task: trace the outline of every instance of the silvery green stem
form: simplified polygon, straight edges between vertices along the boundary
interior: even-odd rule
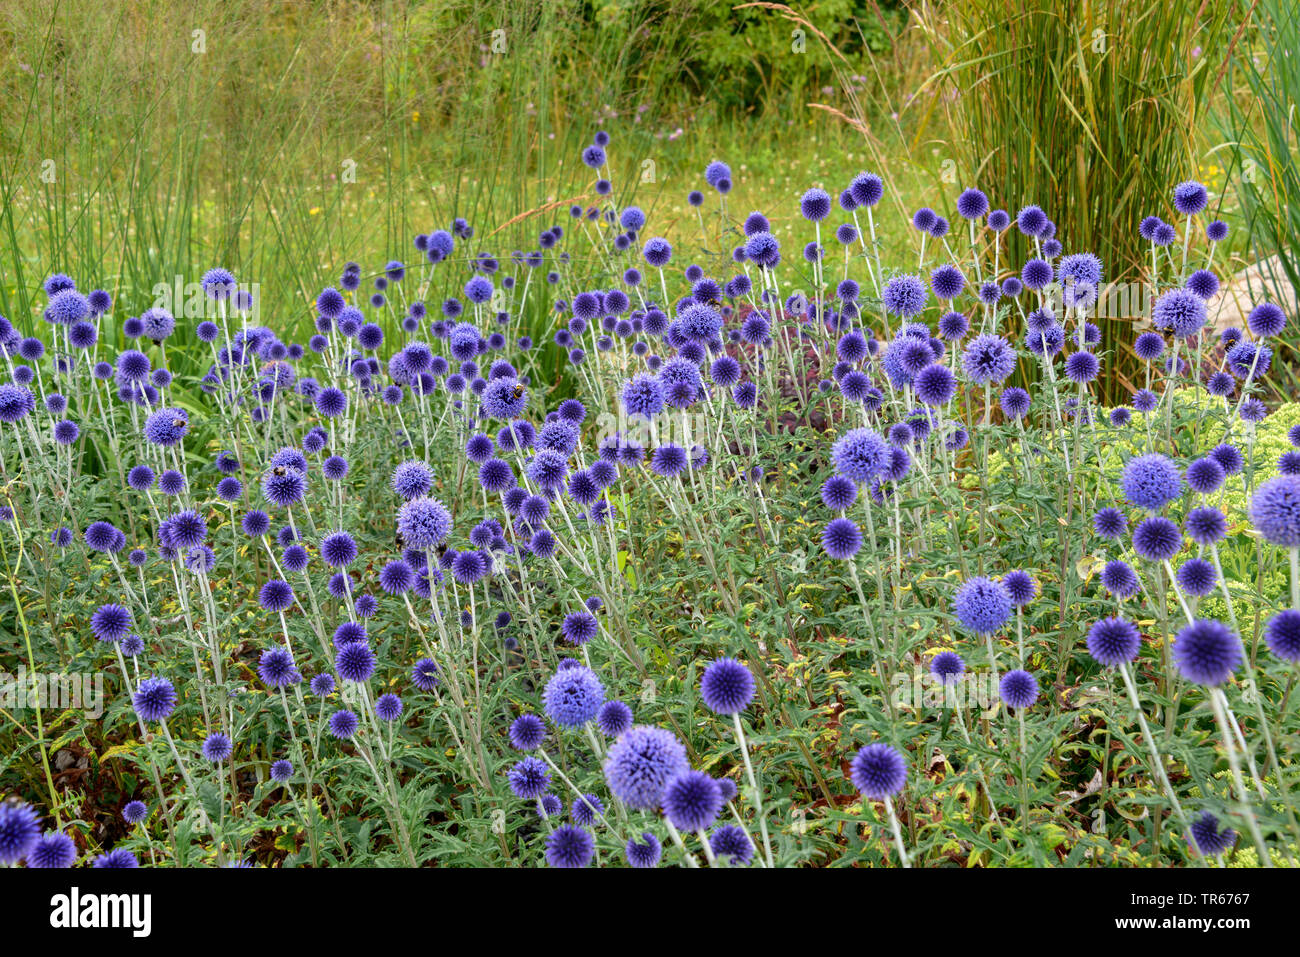
[[[682,839],[680,834],[672,823],[665,816],[664,821],[672,839],[676,845],[684,854],[688,867],[693,868],[699,868],[698,861],[692,853],[687,850]]]
[[[897,851],[903,868],[910,868],[911,864],[908,855],[902,836],[900,825],[890,797],[885,797],[884,802],[887,815],[889,819]]]
[[[737,711],[733,716],[737,737],[751,790],[755,809],[755,813],[759,820],[767,867],[774,867],[773,855],[760,791],[752,765],[740,715]]]
[[[1245,818],[1257,851],[1259,865],[1265,867],[1272,867],[1272,861],[1263,840],[1254,811],[1249,803],[1242,776],[1240,762],[1233,733],[1230,727],[1227,715],[1227,704],[1220,687],[1210,688],[1210,699],[1221,734],[1228,759],[1240,812]]]

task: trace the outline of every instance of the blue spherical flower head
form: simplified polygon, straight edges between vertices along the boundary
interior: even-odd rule
[[[898,793],[904,786],[907,775],[906,763],[902,754],[888,744],[876,743],[862,747],[851,761],[850,777],[855,787],[866,800],[884,800]]]
[[[1191,462],[1186,471],[1186,478],[1189,487],[1198,494],[1209,495],[1217,491],[1222,485],[1226,478],[1226,474],[1221,465],[1213,458],[1207,456]]]
[[[427,495],[433,485],[433,473],[427,464],[421,461],[411,460],[400,464],[395,468],[392,479],[392,488],[402,499],[407,500]]]
[[[1208,192],[1203,185],[1194,181],[1184,181],[1175,186],[1173,193],[1173,201],[1176,209],[1185,215],[1193,215],[1202,211],[1208,205]]]
[[[510,789],[518,797],[525,800],[535,800],[548,790],[550,783],[550,773],[548,767],[541,759],[529,756],[522,759],[509,770],[507,778]]]
[[[188,414],[183,409],[165,408],[153,413],[146,418],[143,429],[144,436],[150,443],[165,447],[171,447],[177,445],[187,433],[189,425]]]
[[[1286,319],[1284,311],[1278,306],[1269,302],[1258,304],[1247,316],[1247,324],[1252,334],[1259,338],[1273,337],[1279,335],[1285,327]]]
[[[1175,664],[1182,675],[1192,681],[1207,686],[1216,686],[1224,683],[1241,664],[1243,659],[1241,641],[1225,624],[1213,619],[1197,619],[1179,631],[1174,640],[1173,655]]]
[[[607,753],[604,770],[611,792],[628,806],[640,810],[656,810],[661,803],[665,786],[676,775],[689,769],[685,749],[677,738],[666,730],[643,725],[633,727],[620,736]]]
[[[748,706],[755,693],[755,681],[749,669],[733,658],[721,658],[712,662],[705,671],[701,679],[701,697],[707,707],[714,712],[721,715],[736,714]]]
[[[328,722],[329,733],[338,740],[348,740],[354,736],[359,726],[359,719],[355,713],[347,709],[340,709],[332,714]]]
[[[1277,657],[1294,664],[1300,661],[1300,609],[1284,609],[1276,614],[1269,622],[1265,630],[1266,642],[1271,652]]]
[[[902,275],[891,279],[887,284],[882,294],[883,304],[890,314],[908,318],[918,315],[924,309],[926,300],[926,288],[920,277],[913,275]]]
[[[1220,832],[1220,822],[1216,816],[1207,811],[1202,813],[1189,827],[1189,831],[1186,837],[1191,849],[1203,855],[1219,855],[1231,849],[1236,842],[1236,834],[1231,828],[1225,828]]]
[[[1254,494],[1249,507],[1249,516],[1252,523],[1266,541],[1279,546],[1293,549],[1300,548],[1300,476],[1282,475],[1264,482]]]
[[[204,741],[202,747],[203,757],[211,763],[220,763],[227,759],[233,753],[233,744],[230,737],[221,732],[212,732]]]
[[[561,623],[561,631],[566,641],[575,645],[584,645],[595,637],[599,631],[599,626],[596,618],[587,611],[568,613]]]
[[[593,857],[595,849],[594,839],[588,830],[572,825],[562,825],[554,830],[546,839],[546,860],[550,866],[560,868],[579,868],[586,867]]]
[[[1169,519],[1157,516],[1151,516],[1139,523],[1133,531],[1133,547],[1139,556],[1153,562],[1163,562],[1172,558],[1182,548],[1182,536],[1177,526]]]
[[[109,852],[97,856],[92,864],[93,868],[110,868],[123,869],[138,868],[139,864],[137,859],[131,851],[125,848],[117,848]]]
[[[716,780],[704,772],[693,770],[687,770],[676,775],[667,782],[662,798],[664,814],[670,823],[680,831],[692,832],[705,829],[715,821],[723,806],[722,793]]]
[[[72,867],[76,863],[77,853],[75,842],[65,833],[57,831],[50,831],[39,837],[26,854],[26,867],[44,869],[49,868],[60,869]]]
[[[1214,567],[1210,562],[1198,557],[1190,558],[1180,566],[1176,574],[1176,580],[1184,594],[1199,598],[1204,597],[1214,590],[1217,583],[1217,573]]]
[[[383,721],[390,722],[398,720],[403,712],[403,703],[400,697],[392,693],[386,693],[376,699],[374,707],[376,717]]]
[[[1140,590],[1140,583],[1135,573],[1129,565],[1123,561],[1117,559],[1109,562],[1105,565],[1099,577],[1102,584],[1110,593],[1120,598],[1130,598]]]
[[[133,825],[138,824],[145,820],[148,815],[148,808],[143,801],[136,800],[132,800],[125,805],[122,810],[122,817],[128,823]]]
[[[838,472],[859,485],[868,484],[887,467],[889,460],[889,445],[879,434],[870,429],[864,427],[851,430],[839,438],[832,447],[832,459]]]
[[[376,664],[375,654],[365,642],[357,641],[341,645],[336,652],[335,669],[342,680],[355,683],[363,683],[373,675]]]
[[[40,838],[39,818],[34,810],[27,804],[7,804],[0,804],[0,864],[12,865],[28,855]]]
[[[1186,339],[1200,331],[1206,324],[1208,317],[1205,301],[1193,291],[1186,289],[1173,289],[1159,296],[1153,307],[1152,321],[1156,328],[1171,331],[1176,338]]]
[[[965,661],[954,651],[942,651],[935,655],[931,662],[930,671],[940,684],[946,686],[955,684],[966,670]]]
[[[273,781],[282,784],[288,781],[292,778],[294,771],[293,763],[286,759],[279,759],[272,763],[270,770],[270,775]]]
[[[1007,706],[1019,709],[1029,707],[1037,700],[1039,693],[1037,681],[1029,672],[1018,669],[1007,672],[999,682],[999,694],[1002,700]]]
[[[1157,452],[1133,457],[1124,467],[1120,481],[1124,493],[1132,504],[1155,513],[1183,493],[1182,477],[1173,462]]]
[[[451,514],[439,499],[429,497],[419,497],[404,503],[399,510],[397,521],[397,528],[407,545],[413,548],[425,550],[434,548],[444,540],[450,532],[453,524]]]
[[[532,751],[542,744],[546,737],[545,726],[539,717],[533,714],[522,714],[511,723],[508,734],[512,748],[522,751]]]
[[[1102,278],[1102,263],[1096,256],[1088,253],[1066,255],[1060,262],[1057,269],[1057,278],[1062,288],[1064,305],[1068,308],[1088,307],[1096,302]]]
[[[954,613],[963,626],[977,634],[991,634],[1003,627],[1012,615],[1012,598],[1004,584],[982,577],[976,577],[965,582],[957,591],[953,604]]]
[[[1038,593],[1038,582],[1024,570],[1013,570],[1003,577],[1002,583],[1011,599],[1013,606],[1020,607],[1029,603]]]
[[[150,723],[163,720],[170,715],[176,706],[177,698],[176,693],[170,681],[156,676],[140,680],[133,698],[134,709],[141,720]]]
[[[996,383],[1002,382],[1014,371],[1016,363],[1016,351],[1000,336],[985,334],[977,337],[970,342],[963,354],[963,367],[968,377],[977,384]]]
[[[754,845],[742,827],[734,824],[724,824],[715,828],[709,835],[710,846],[716,858],[731,867],[742,867],[747,865],[754,856]]]
[[[426,692],[432,692],[438,685],[439,681],[437,664],[431,659],[423,658],[416,662],[412,669],[411,676],[412,683],[420,690]]]
[[[133,619],[130,611],[122,606],[110,603],[101,606],[92,614],[90,623],[92,633],[98,641],[115,643],[121,640],[129,632],[133,625]]]
[[[276,647],[265,650],[260,657],[258,669],[261,680],[271,689],[277,690],[297,684],[301,679],[290,652],[284,648]]]
[[[547,714],[559,725],[569,728],[578,728],[595,718],[604,700],[605,692],[604,686],[590,668],[579,666],[558,670],[547,683],[543,691],[543,701]]]
[[[597,725],[603,735],[610,738],[617,738],[632,727],[633,719],[632,711],[624,702],[617,700],[610,700],[603,704],[597,714]]]
[[[640,840],[635,836],[629,838],[625,848],[625,857],[629,867],[642,869],[653,868],[657,866],[662,855],[662,846],[658,838],[650,832],[645,832],[640,835]]]
[[[837,560],[847,560],[853,558],[862,546],[863,538],[860,529],[852,520],[844,517],[837,517],[828,523],[822,534],[822,545],[828,555]]]
[[[1085,641],[1090,655],[1104,667],[1115,667],[1136,658],[1141,647],[1141,636],[1136,626],[1127,620],[1115,616],[1096,621],[1090,629]]]

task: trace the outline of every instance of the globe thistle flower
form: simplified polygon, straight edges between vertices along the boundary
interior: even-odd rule
[[[0,864],[13,865],[30,853],[40,839],[39,817],[28,804],[0,804]]]
[[[1281,455],[1278,460],[1278,470],[1281,475],[1292,476],[1300,475],[1300,451],[1290,450]]]
[[[1165,352],[1165,340],[1159,333],[1148,331],[1140,334],[1135,341],[1134,350],[1138,357],[1149,363],[1159,358]]]
[[[170,715],[176,706],[177,696],[171,682],[164,678],[154,676],[140,681],[133,697],[134,709],[141,720],[150,723],[163,720]]]
[[[1267,645],[1272,653],[1280,659],[1293,663],[1300,662],[1300,609],[1284,609],[1276,614],[1268,623],[1265,629],[1265,637]]]
[[[665,443],[654,450],[651,456],[650,468],[657,474],[667,478],[673,478],[686,471],[690,464],[689,458],[685,449],[674,443]]]
[[[597,714],[597,725],[603,735],[609,738],[617,738],[632,727],[633,717],[631,710],[624,702],[617,700],[610,700],[603,704]]]
[[[1161,562],[1169,560],[1182,548],[1182,538],[1177,526],[1171,521],[1163,517],[1151,516],[1139,523],[1133,531],[1133,547],[1139,556],[1153,562]]]
[[[857,428],[846,433],[835,442],[832,448],[832,459],[838,472],[857,484],[867,484],[885,469],[888,463],[889,446],[879,434],[867,428]]]
[[[1079,384],[1086,384],[1096,378],[1100,368],[1099,360],[1092,352],[1081,351],[1071,354],[1066,360],[1066,376],[1072,381]]]
[[[376,700],[374,707],[376,717],[385,722],[391,722],[399,719],[403,711],[403,703],[400,697],[392,693],[385,693]]]
[[[1197,493],[1203,495],[1210,495],[1217,491],[1223,484],[1226,478],[1226,474],[1220,464],[1214,459],[1207,456],[1193,461],[1188,467],[1185,474],[1188,486]]]
[[[821,491],[821,496],[824,506],[834,511],[845,511],[853,504],[857,497],[857,484],[843,475],[834,475],[823,484]]]
[[[910,318],[919,314],[925,308],[926,294],[925,285],[919,277],[914,275],[902,275],[893,278],[887,283],[882,295],[883,304],[888,313],[906,318]]]
[[[625,857],[629,866],[633,868],[653,868],[657,866],[662,855],[662,845],[656,836],[649,832],[642,832],[639,842],[635,836],[628,839],[625,849]]]
[[[1002,338],[991,334],[977,336],[968,346],[963,355],[963,367],[968,377],[977,384],[996,383],[1003,381],[1014,371],[1016,360],[1015,350]]]
[[[333,418],[343,414],[347,407],[347,394],[337,387],[326,387],[317,394],[314,404],[317,411],[326,418]]]
[[[1089,253],[1080,253],[1066,256],[1061,260],[1057,268],[1057,279],[1062,287],[1064,305],[1068,308],[1086,308],[1096,302],[1102,279],[1102,263],[1097,257]]]
[[[537,812],[539,817],[544,819],[556,816],[562,813],[562,803],[556,794],[543,794],[537,801]]]
[[[326,697],[335,689],[335,682],[333,676],[325,671],[313,677],[309,685],[311,692],[318,697]]]
[[[1240,639],[1224,624],[1214,619],[1196,619],[1177,633],[1173,646],[1174,663],[1182,675],[1195,683],[1208,686],[1219,686],[1241,665],[1243,657]]]
[[[1243,341],[1230,347],[1224,357],[1229,371],[1242,380],[1252,379],[1265,375],[1271,366],[1272,349],[1262,342],[1255,343]]]
[[[595,617],[587,611],[568,613],[561,623],[561,632],[566,641],[574,645],[584,645],[599,634],[599,626]]]
[[[952,651],[942,651],[935,655],[931,662],[930,669],[931,674],[938,680],[941,685],[947,686],[955,684],[966,670],[965,662],[958,654]]]
[[[884,800],[893,796],[903,788],[907,775],[906,763],[902,754],[888,744],[874,743],[860,749],[851,762],[850,777],[854,786],[866,800]]]
[[[669,822],[679,830],[688,832],[702,830],[710,826],[716,819],[723,805],[721,791],[714,778],[703,772],[689,769],[679,773],[670,779],[665,786],[662,799],[664,813]]]
[[[962,312],[950,311],[941,316],[938,325],[939,336],[946,342],[954,342],[964,338],[969,331],[969,320]]]
[[[984,577],[975,577],[963,583],[954,597],[953,610],[960,623],[969,630],[977,634],[990,634],[999,630],[1011,618],[1012,608],[1011,595],[1003,584]]]
[[[1200,331],[1207,322],[1208,316],[1205,302],[1201,297],[1186,289],[1172,289],[1160,296],[1153,305],[1152,320],[1156,328],[1171,330],[1176,338],[1185,339]]]
[[[519,716],[511,724],[508,731],[508,736],[512,747],[521,751],[532,751],[542,744],[546,737],[545,726],[541,719],[535,715],[527,713]]]
[[[1038,699],[1039,689],[1036,679],[1029,672],[1019,669],[1007,672],[999,681],[999,695],[1004,703],[1009,707],[1020,709],[1029,707]]]
[[[604,767],[605,776],[612,794],[629,807],[641,810],[655,810],[660,805],[667,782],[688,768],[684,746],[672,734],[662,729],[648,726],[634,726],[619,737],[608,751]]]
[[[159,489],[164,495],[175,496],[182,494],[188,486],[185,477],[178,471],[170,469],[161,473],[158,482]]]
[[[943,363],[934,363],[925,367],[915,376],[913,383],[917,397],[922,403],[932,406],[946,405],[956,393],[957,383],[955,375]]]
[[[588,793],[581,795],[573,800],[570,810],[570,815],[575,824],[582,827],[588,827],[593,826],[604,812],[604,805],[597,795]]]
[[[1199,598],[1204,597],[1214,590],[1217,583],[1217,574],[1214,567],[1211,563],[1200,558],[1190,558],[1177,569],[1176,578],[1184,593]]]
[[[822,534],[822,545],[828,555],[837,560],[849,560],[861,549],[863,537],[859,528],[850,518],[838,517],[828,523]]]
[[[550,866],[560,868],[581,868],[590,863],[595,851],[594,839],[588,831],[580,827],[569,825],[562,825],[554,830],[546,839],[546,860]]]
[[[804,193],[800,201],[800,210],[805,219],[814,222],[819,222],[829,216],[832,208],[832,201],[830,196],[826,191],[819,188],[812,188]]]
[[[733,658],[719,658],[712,662],[705,671],[700,682],[701,697],[707,707],[718,715],[737,714],[749,704],[755,694],[755,682],[748,668]]]
[[[266,534],[270,527],[270,520],[268,515],[260,510],[250,510],[241,517],[241,530],[250,537],[259,537]]]
[[[137,800],[132,800],[125,805],[122,810],[122,819],[133,826],[144,821],[148,815],[148,807],[144,802]]]
[[[110,603],[101,606],[92,614],[90,623],[92,633],[98,641],[109,643],[115,643],[121,640],[130,630],[133,625],[131,611],[119,605]]]
[[[1222,443],[1211,450],[1208,455],[1220,464],[1226,474],[1230,476],[1236,474],[1242,470],[1243,460],[1241,453],[1232,445],[1227,443]]]
[[[959,268],[951,264],[944,264],[933,270],[930,276],[930,286],[936,297],[945,300],[951,300],[957,298],[965,288],[966,282],[965,277]]]
[[[1124,467],[1120,481],[1122,489],[1131,503],[1152,512],[1157,512],[1169,502],[1181,496],[1183,489],[1182,478],[1173,462],[1165,456],[1155,453],[1133,457]]]
[[[1194,271],[1189,277],[1185,284],[1186,288],[1203,300],[1211,300],[1217,293],[1221,284],[1213,272],[1204,269]]]
[[[445,540],[453,525],[451,514],[439,499],[428,497],[419,497],[404,503],[399,510],[397,520],[397,528],[403,539],[409,546],[419,549],[431,549]]]
[[[233,752],[233,744],[230,737],[221,732],[214,732],[209,734],[203,743],[201,750],[203,757],[211,763],[220,763],[226,760]]]
[[[1217,508],[1206,507],[1190,510],[1185,518],[1184,527],[1188,537],[1198,544],[1205,546],[1213,545],[1223,538],[1227,530],[1227,522],[1221,511]]]
[[[1011,599],[1012,605],[1017,608],[1027,604],[1038,594],[1038,583],[1033,577],[1023,570],[1013,570],[1005,575],[1001,582]]]
[[[292,778],[294,771],[293,763],[286,759],[280,759],[273,762],[270,768],[270,776],[273,781],[282,784],[287,782]]]
[[[326,536],[321,542],[319,551],[322,559],[328,566],[338,568],[348,567],[355,560],[358,553],[355,540],[348,533],[340,531]]]
[[[1104,587],[1112,594],[1120,598],[1129,598],[1136,594],[1141,586],[1136,574],[1128,564],[1120,560],[1112,560],[1105,565],[1099,577]]]
[[[71,837],[61,831],[48,831],[37,839],[26,854],[26,863],[29,868],[70,868],[76,863],[77,849]]]
[[[425,496],[431,490],[433,482],[433,473],[427,464],[421,461],[409,460],[398,465],[394,470],[392,478],[392,488],[404,500]]]
[[[509,787],[516,797],[526,800],[534,800],[547,791],[550,785],[550,771],[541,759],[529,756],[522,759],[512,766],[507,775]]]
[[[1174,207],[1181,213],[1185,215],[1194,215],[1202,211],[1208,205],[1208,194],[1205,186],[1193,181],[1180,182],[1174,189],[1173,194]]]
[[[359,726],[359,719],[355,713],[347,709],[339,709],[330,716],[328,723],[328,729],[331,736],[340,741],[351,739],[355,734]]]
[[[1000,404],[1004,413],[1008,418],[1013,420],[1022,418],[1028,411],[1031,403],[1030,397],[1027,391],[1019,387],[1009,387],[1003,391],[1000,397]]]
[[[569,728],[579,728],[596,717],[605,695],[605,688],[593,671],[583,666],[559,669],[547,683],[543,691],[543,702],[547,715],[559,725]]]
[[[870,208],[876,205],[883,196],[883,182],[880,177],[872,173],[863,172],[854,177],[851,181],[848,190],[857,206]]]
[[[148,416],[143,427],[143,434],[150,443],[165,447],[171,447],[179,444],[189,429],[188,414],[183,409],[165,408],[157,411]]]
[[[261,679],[271,690],[278,690],[295,685],[303,679],[295,666],[292,655],[287,649],[276,647],[264,650],[260,656],[258,670]]]
[[[307,567],[310,560],[307,550],[300,545],[294,544],[285,548],[282,554],[282,562],[286,570],[293,572],[303,572]]]
[[[141,653],[144,649],[144,643],[142,638],[136,634],[127,634],[120,643],[119,647],[123,654],[128,657],[134,657]]]
[[[1048,221],[1045,212],[1039,207],[1035,205],[1027,205],[1018,212],[1016,219],[1016,224],[1019,230],[1027,237],[1038,237]]]
[[[1300,477],[1283,475],[1271,479],[1261,484],[1252,499],[1249,508],[1249,516],[1253,525],[1266,541],[1272,544],[1293,549],[1300,548]]]
[[[1227,224],[1220,220],[1215,220],[1206,225],[1206,237],[1212,242],[1220,242],[1227,238],[1228,232],[1228,228]]]
[[[281,507],[288,507],[300,501],[306,493],[306,477],[296,469],[278,466],[269,470],[263,477],[262,489],[265,497],[271,503]]]
[[[1116,667],[1137,657],[1141,644],[1141,636],[1135,625],[1124,619],[1116,617],[1109,617],[1095,622],[1089,630],[1086,641],[1089,654],[1104,667]]]
[[[126,848],[116,848],[111,851],[100,855],[95,858],[92,867],[97,868],[139,868],[139,863],[134,854]]]
[[[1218,818],[1207,810],[1190,824],[1186,838],[1190,848],[1202,855],[1219,855],[1231,849],[1236,844],[1236,834],[1231,828],[1224,828],[1221,832]]]
[[[373,675],[376,664],[375,654],[365,642],[357,641],[340,645],[335,656],[335,669],[341,679],[354,683],[364,683]]]

